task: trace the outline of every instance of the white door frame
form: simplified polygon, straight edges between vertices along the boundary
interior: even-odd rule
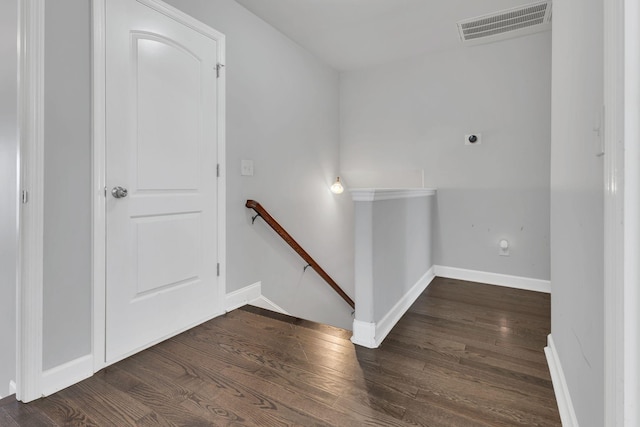
[[[624,83],[625,102],[624,107],[624,141],[625,145],[624,160],[624,178],[625,184],[624,207],[624,279],[617,285],[623,287],[624,297],[624,335],[623,339],[624,355],[624,425],[635,426],[640,425],[640,285],[640,122],[640,6],[637,0],[625,0],[624,13],[625,78]]]
[[[93,39],[92,54],[92,109],[93,154],[92,191],[92,262],[93,292],[92,329],[93,333],[92,344],[94,373],[108,365],[105,360],[106,318],[105,314],[106,300],[106,172],[105,160],[106,156],[106,134],[105,111],[106,83],[105,67],[106,63],[105,34],[106,18],[105,14],[106,0],[92,0]],[[218,261],[220,265],[220,274],[218,278],[219,290],[218,297],[222,308],[226,290],[226,195],[225,191],[226,183],[224,167],[225,161],[225,74],[223,70],[219,76],[217,110],[218,133],[217,138],[217,156],[219,164],[217,219],[218,235]],[[217,31],[190,16],[159,0],[135,0],[216,41],[218,45],[217,63],[225,65],[225,36]]]
[[[605,372],[605,426],[637,426],[640,422],[640,373],[638,367],[640,352],[638,335],[640,326],[638,314],[640,307],[640,269],[638,265],[640,254],[640,173],[640,128],[637,121],[640,116],[640,33],[637,26],[640,21],[640,10],[636,0],[604,0],[604,89],[605,111],[605,228],[604,232],[605,242],[604,260],[605,274],[604,298]]]
[[[19,67],[18,98],[19,162],[18,187],[20,192],[18,223],[19,227],[18,281],[16,316],[16,399],[26,402],[37,399],[42,396],[43,288],[44,187],[44,30],[45,0],[19,0]]]

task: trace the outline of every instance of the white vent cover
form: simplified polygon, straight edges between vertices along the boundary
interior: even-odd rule
[[[484,43],[523,35],[547,30],[551,28],[551,16],[552,5],[551,1],[543,1],[529,4],[514,8],[460,21],[457,24],[460,37],[463,42],[468,43],[472,42],[479,43]]]

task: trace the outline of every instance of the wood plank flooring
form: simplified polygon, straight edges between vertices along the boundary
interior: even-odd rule
[[[46,398],[27,404],[18,403],[12,398],[0,400],[0,426],[358,426],[365,425],[388,426],[561,426],[543,349],[550,326],[550,297],[546,294],[437,278],[398,323],[379,349],[369,349],[352,345],[348,331],[280,315],[249,307],[228,313],[105,369],[87,380]]]

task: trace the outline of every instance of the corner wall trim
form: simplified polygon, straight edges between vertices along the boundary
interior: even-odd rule
[[[551,286],[550,281],[538,279],[487,272],[435,265],[434,270],[435,276],[453,279],[462,280],[513,288],[547,293],[551,293]]]
[[[435,278],[434,267],[431,267],[409,290],[389,311],[379,322],[373,323],[360,321],[356,319],[353,324],[353,334],[351,341],[356,344],[370,348],[377,348],[382,342],[397,323],[415,301]]]
[[[376,341],[375,337],[376,333],[376,324],[371,322],[367,322],[356,320],[354,320],[353,325],[353,334],[351,338],[351,342],[355,344],[369,348],[376,348],[380,345]]]
[[[578,423],[571,399],[569,391],[564,374],[551,333],[548,336],[548,344],[544,349],[552,380],[554,390],[563,427],[578,427]]]
[[[48,396],[72,385],[92,376],[93,374],[93,359],[92,355],[86,355],[73,360],[56,367],[43,372],[42,385],[42,392],[43,396]]]
[[[229,293],[225,297],[225,311],[229,312],[247,304],[254,300],[258,299],[262,296],[261,287],[261,283],[260,281]]]

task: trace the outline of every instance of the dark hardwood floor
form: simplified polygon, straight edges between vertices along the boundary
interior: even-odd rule
[[[354,426],[367,425],[390,426],[561,426],[543,349],[550,326],[550,297],[546,294],[437,278],[409,310],[378,350],[354,346],[349,340],[351,332],[248,307],[228,313],[103,370],[89,379],[53,395],[28,404],[22,404],[11,398],[0,401],[0,426],[287,426]]]

